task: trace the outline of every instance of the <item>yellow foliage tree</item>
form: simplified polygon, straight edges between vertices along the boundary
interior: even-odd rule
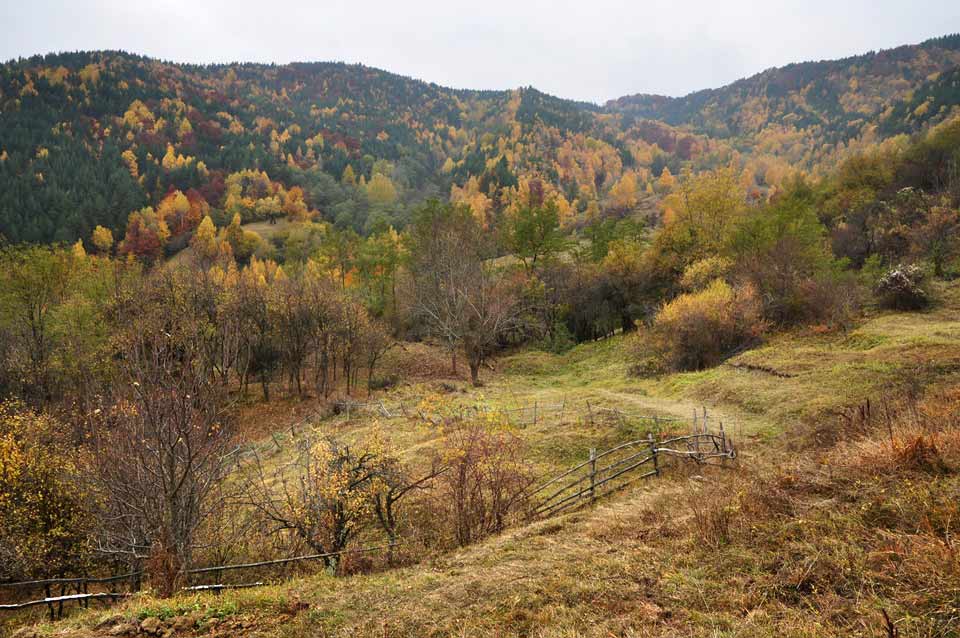
[[[132,150],[128,149],[121,154],[122,159],[126,165],[132,177],[136,180],[139,176],[139,169],[135,153]]]
[[[0,403],[0,521],[0,553],[4,558],[0,571],[5,580],[57,576],[71,569],[81,569],[88,554],[87,535],[89,520],[84,506],[86,500],[76,463],[77,451],[64,443],[70,439],[65,429],[51,417],[34,412],[15,402]]]
[[[633,173],[627,172],[622,175],[620,179],[614,184],[609,193],[609,203],[610,207],[616,210],[629,210],[635,208],[638,202],[638,187],[636,177]]]
[[[134,129],[140,130],[144,129],[148,125],[152,126],[156,119],[154,115],[144,103],[138,99],[133,102],[124,114],[123,119],[124,124]]]
[[[73,245],[71,249],[71,254],[74,260],[78,260],[81,261],[86,258],[86,252],[82,240],[78,239]]]
[[[366,193],[368,201],[375,206],[386,206],[395,202],[397,198],[397,194],[396,189],[391,179],[385,175],[380,173],[374,173],[366,186]]]
[[[676,178],[673,176],[668,167],[664,167],[657,181],[657,187],[662,193],[670,192],[676,184]]]
[[[490,215],[493,203],[491,199],[484,193],[480,191],[479,180],[476,176],[471,176],[464,185],[463,187],[459,187],[454,183],[451,187],[451,192],[450,201],[453,203],[459,203],[468,205],[474,217],[482,227],[488,228],[491,222]]]
[[[689,231],[702,249],[708,252],[718,250],[727,231],[735,221],[746,209],[746,194],[736,171],[729,168],[692,175],[687,173],[675,192],[665,200],[664,206],[668,213],[665,221],[670,225],[683,228]]]
[[[111,230],[100,225],[97,225],[92,234],[92,242],[95,248],[102,254],[108,254],[113,246],[114,240],[113,235]]]

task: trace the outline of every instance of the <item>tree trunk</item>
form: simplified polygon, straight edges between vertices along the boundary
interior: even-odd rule
[[[479,371],[483,361],[483,351],[471,338],[464,341],[464,348],[470,371],[472,384],[475,386],[480,386]]]

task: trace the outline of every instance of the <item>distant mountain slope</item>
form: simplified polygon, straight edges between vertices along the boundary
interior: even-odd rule
[[[933,74],[930,78],[900,101],[891,106],[881,117],[880,132],[884,135],[913,132],[927,125],[944,119],[960,109],[960,65],[944,72]]]
[[[680,98],[646,95],[626,96],[607,103],[607,110],[633,117],[661,120],[675,126],[688,126],[697,131],[718,138],[755,136],[770,126],[794,127],[800,129],[817,128],[827,141],[833,142],[857,135],[891,104],[910,97],[912,91],[931,77],[960,65],[960,35],[951,35],[912,45],[837,60],[799,63],[771,69],[721,88],[699,91]]]
[[[335,63],[179,65],[121,52],[64,53],[14,60],[0,66],[0,235],[10,241],[87,241],[94,226],[103,225],[122,234],[130,213],[148,205],[157,208],[178,191],[187,194],[194,212],[208,210],[221,225],[238,213],[244,222],[317,209],[328,220],[360,232],[406,222],[411,206],[430,196],[467,202],[487,223],[528,195],[531,183],[560,200],[566,222],[626,212],[644,193],[670,187],[665,173],[738,162],[758,190],[768,188],[791,170],[830,165],[853,145],[871,143],[886,135],[909,133],[945,117],[957,102],[956,68],[960,63],[960,35],[833,62],[795,64],[683,98],[632,95],[600,107],[546,95],[532,88],[503,91],[454,90],[367,67]],[[173,224],[157,212],[157,235],[190,232],[197,215]]]

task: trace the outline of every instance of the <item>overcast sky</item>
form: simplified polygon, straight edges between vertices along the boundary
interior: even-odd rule
[[[598,102],[634,92],[682,95],[698,89],[719,86],[770,67],[797,61],[836,58],[960,31],[960,0],[674,0],[577,0],[483,0],[461,1],[375,0],[150,0],[0,0],[0,59],[65,50],[120,49],[174,61],[202,63],[240,61],[276,62],[330,60],[358,62],[452,87],[500,89],[531,85],[558,96]]]

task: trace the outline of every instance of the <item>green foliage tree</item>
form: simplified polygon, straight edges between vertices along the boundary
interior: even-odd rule
[[[539,205],[529,205],[520,207],[516,212],[507,216],[505,227],[505,239],[508,247],[522,262],[526,271],[531,272],[536,268],[538,260],[551,259],[564,250],[568,243],[560,229],[559,211],[555,201],[551,200]]]

